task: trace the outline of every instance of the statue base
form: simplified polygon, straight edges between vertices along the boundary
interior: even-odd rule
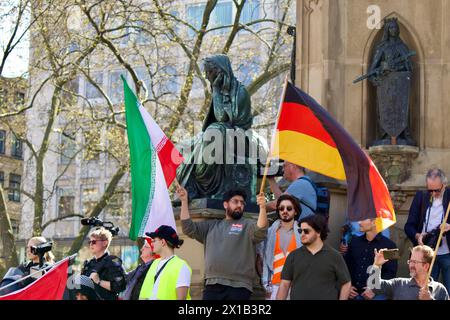
[[[411,172],[412,162],[419,155],[419,148],[417,147],[405,145],[387,145],[373,146],[369,148],[368,152],[388,186],[399,184],[407,180],[410,176]]]

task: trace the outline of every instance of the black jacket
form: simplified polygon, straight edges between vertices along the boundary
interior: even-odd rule
[[[415,247],[418,243],[415,237],[416,233],[421,233],[425,219],[425,214],[431,203],[430,200],[431,196],[428,191],[418,191],[415,196],[411,205],[409,212],[408,218],[404,228],[406,234]],[[443,201],[444,214],[445,214],[450,200],[450,188],[448,187],[444,190]],[[450,244],[450,232],[447,232],[446,235],[447,243]],[[450,224],[450,215],[446,222]]]
[[[107,300],[115,300],[118,298],[118,294],[126,288],[125,271],[123,268],[121,259],[117,257],[106,252],[103,256],[97,259],[95,257],[90,260],[85,262],[81,274],[89,277],[91,273],[97,272],[101,280],[108,281],[111,283],[111,291],[109,291],[100,286],[95,283],[95,289],[98,294],[102,299]]]

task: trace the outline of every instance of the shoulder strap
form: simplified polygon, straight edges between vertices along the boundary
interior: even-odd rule
[[[158,271],[155,275],[154,279],[154,283],[156,283],[157,279],[162,271],[168,263],[171,259],[172,261],[172,258],[176,257],[174,256],[173,256],[169,259],[168,259]]]
[[[311,184],[315,191],[317,197],[317,187],[314,182],[307,177],[305,176],[303,176],[299,178],[299,179],[307,181]],[[311,205],[307,204],[303,199],[299,199],[297,198],[301,204],[303,204],[309,208],[309,209],[315,213],[316,211],[316,209],[313,209]]]

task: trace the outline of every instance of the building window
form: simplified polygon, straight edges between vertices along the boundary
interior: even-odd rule
[[[16,202],[20,202],[20,192],[21,176],[19,175],[14,174],[10,174],[9,179],[9,185],[8,200]]]
[[[86,215],[90,213],[95,206],[97,202],[98,192],[98,188],[96,187],[83,187],[82,185],[82,195],[81,193],[82,209],[83,215]]]
[[[63,132],[60,137],[61,150],[60,159],[60,163],[65,165],[70,163],[76,155],[77,152],[76,147],[75,138]]]
[[[8,91],[6,89],[2,88],[0,90],[0,106],[1,106],[7,102]]]
[[[202,4],[198,5],[190,5],[186,7],[186,14],[187,22],[192,25],[192,26],[198,30],[201,26],[203,15],[205,8],[205,4]],[[193,38],[196,34],[197,33],[190,28],[188,28],[188,36]]]
[[[4,130],[0,130],[0,154],[5,154],[5,145],[6,135],[6,131]]]
[[[18,105],[23,105],[25,101],[25,94],[22,92],[16,92],[15,100],[15,104]]]
[[[210,28],[214,28],[229,25],[231,25],[232,21],[232,3],[230,2],[223,2],[217,4],[212,13],[211,20]],[[217,34],[222,34],[226,32],[228,28],[221,28],[223,29],[216,30],[212,33]]]
[[[58,204],[58,215],[59,217],[63,217],[74,214],[75,212],[74,207],[75,197],[73,194],[72,190],[60,188],[58,190],[59,195]]]
[[[149,99],[153,98],[152,85],[151,77],[147,69],[143,67],[138,67],[140,68],[136,68],[136,73],[139,79],[140,80],[144,83],[148,91],[148,93],[147,98]]]
[[[4,172],[2,171],[0,171],[0,184],[3,189],[4,186]]]
[[[87,99],[97,99],[102,97],[102,95],[100,91],[87,79],[86,78],[86,83],[85,94]],[[92,79],[101,89],[103,85],[103,74],[101,73],[92,73],[91,76]]]
[[[241,13],[240,20],[241,23],[246,24],[253,21],[260,19],[260,0],[247,0],[244,5],[243,9]]]
[[[123,102],[124,98],[123,89],[123,85],[122,81],[120,77],[122,74],[123,76],[125,71],[122,70],[118,71],[114,71],[110,72],[109,77],[109,86],[108,84],[109,98],[110,98],[112,103],[115,104],[122,102]]]
[[[84,160],[89,161],[97,161],[100,159],[101,145],[100,136],[97,132],[93,130],[91,131],[85,130],[84,132],[83,130],[84,146],[83,154],[84,156]]]
[[[124,207],[123,194],[124,193],[117,193],[112,196],[108,202],[106,209],[107,214],[112,217],[123,216],[124,210],[123,205]]]
[[[161,88],[160,93],[176,93],[180,90],[180,86],[178,74],[176,68],[172,66],[166,66],[161,69],[161,74],[163,78],[161,82]]]
[[[12,157],[19,159],[22,159],[23,157],[23,142],[13,134],[12,137],[12,143],[11,148],[12,146],[11,153]]]

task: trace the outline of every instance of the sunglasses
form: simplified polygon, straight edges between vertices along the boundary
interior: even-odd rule
[[[299,229],[299,231],[298,229],[299,233],[303,233],[303,234],[307,235],[313,230],[311,229]]]
[[[292,211],[293,209],[293,207],[292,206],[288,206],[284,207],[286,206],[281,206],[277,209],[280,211],[284,211],[286,209],[288,211]]]
[[[442,186],[438,189],[428,189],[427,191],[430,193],[437,193],[441,192],[443,186]]]
[[[89,241],[88,242],[89,245],[94,245],[98,242],[102,242],[107,240],[91,240]]]

